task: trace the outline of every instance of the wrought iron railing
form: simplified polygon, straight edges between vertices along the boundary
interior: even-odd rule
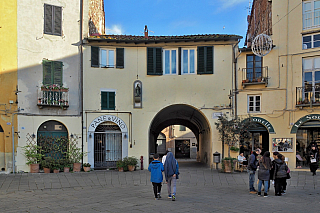
[[[316,105],[320,106],[320,85],[311,86],[307,85],[309,86],[301,87],[296,87],[296,106],[309,106]]]
[[[268,83],[268,68],[267,66],[265,67],[261,67],[247,68],[243,68],[242,71],[242,84],[245,88],[246,85],[255,84],[265,84],[266,87]]]
[[[68,89],[53,89],[41,88],[38,93],[38,104],[37,104],[39,108],[42,108],[46,106],[59,107],[65,109],[69,107],[69,93]]]

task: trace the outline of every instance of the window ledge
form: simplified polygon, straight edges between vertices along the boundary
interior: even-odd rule
[[[316,28],[318,29],[314,29],[302,30],[304,31],[300,33],[303,35],[307,35],[310,34],[319,33],[320,32],[320,28]]]

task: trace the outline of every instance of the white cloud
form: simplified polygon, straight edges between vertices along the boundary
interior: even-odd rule
[[[236,6],[239,4],[246,2],[247,2],[249,6],[249,0],[219,0],[221,4],[221,9],[224,9]]]
[[[124,31],[123,30],[121,25],[112,25],[112,27],[110,27],[106,26],[106,34],[114,34],[119,35],[123,34]]]

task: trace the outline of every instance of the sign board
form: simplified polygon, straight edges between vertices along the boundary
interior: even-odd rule
[[[218,112],[216,113],[212,113],[212,119],[217,119],[224,114],[222,112]]]

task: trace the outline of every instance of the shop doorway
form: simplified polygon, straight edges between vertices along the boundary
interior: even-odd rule
[[[175,140],[175,157],[178,158],[190,158],[190,140]]]

